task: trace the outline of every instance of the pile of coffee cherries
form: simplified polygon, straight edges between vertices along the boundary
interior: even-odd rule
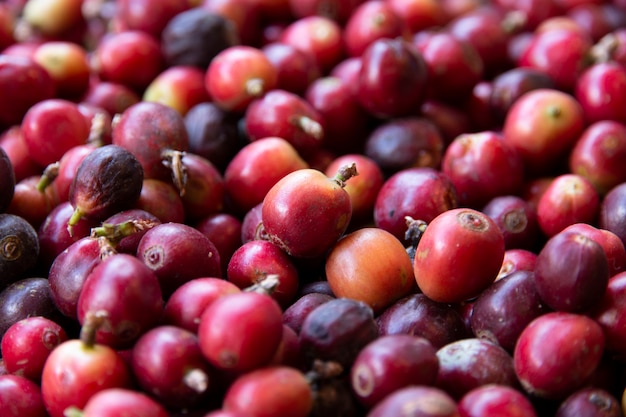
[[[0,413],[1,417],[480,417],[625,417],[626,403],[626,0],[3,0],[0,9]]]

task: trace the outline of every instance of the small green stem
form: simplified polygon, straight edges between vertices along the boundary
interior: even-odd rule
[[[356,167],[356,163],[351,163],[353,164],[343,166],[339,169],[333,180],[339,184],[342,188],[345,187],[345,183],[351,178],[358,175],[358,172]]]
[[[99,310],[94,312],[91,311],[87,312],[85,320],[81,328],[80,334],[79,338],[86,347],[92,347],[96,345],[95,339],[97,330],[103,325],[105,321],[108,317],[108,313],[103,310]]]
[[[69,406],[71,407],[66,408],[63,412],[64,417],[83,417],[83,415],[84,415],[82,410],[74,406]]]
[[[81,208],[76,207],[69,220],[68,219],[67,230],[70,236],[73,236],[73,226],[77,224],[82,218],[83,216],[83,212],[79,209]]]
[[[38,191],[43,193],[48,186],[55,180],[59,173],[60,162],[55,162],[48,165],[44,170],[36,187]]]

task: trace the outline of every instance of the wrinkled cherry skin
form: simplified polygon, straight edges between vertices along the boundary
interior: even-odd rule
[[[513,356],[515,369],[521,384],[526,392],[542,398],[555,399],[562,399],[581,386],[584,382],[595,370],[600,362],[605,346],[605,338],[602,328],[596,321],[586,316],[563,312],[549,312],[535,319],[523,330],[516,345]],[[548,345],[545,340],[551,340]]]

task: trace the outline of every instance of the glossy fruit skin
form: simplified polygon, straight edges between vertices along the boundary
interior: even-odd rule
[[[415,280],[411,261],[402,243],[390,233],[379,228],[365,227],[344,236],[330,251],[326,259],[325,266],[326,277],[333,292],[337,297],[345,297],[365,302],[378,314],[395,301],[409,294],[413,288]],[[384,263],[373,260],[379,260],[386,259]]]
[[[557,87],[564,91],[573,91],[578,78],[585,69],[585,56],[592,45],[592,40],[584,33],[566,29],[553,29],[541,31],[534,35],[518,62],[518,66],[529,67],[539,69],[545,72],[554,80]]]
[[[344,29],[345,49],[347,54],[352,57],[360,57],[370,45],[378,40],[383,39],[408,38],[408,29],[403,20],[403,16],[399,15],[387,2],[375,1],[373,2],[365,2],[357,7],[346,23]]]
[[[302,97],[284,90],[273,89],[260,98],[253,100],[246,109],[244,123],[246,133],[250,141],[253,141],[269,137],[279,137],[289,142],[304,159],[316,150],[320,149],[323,143],[324,135],[324,120],[322,115],[307,101]]]
[[[202,354],[196,334],[176,326],[160,325],[148,331],[141,336],[132,347],[131,368],[140,387],[163,405],[173,409],[191,408],[203,403],[207,399],[207,395],[213,390],[214,380],[212,379],[210,366]]]
[[[595,241],[582,233],[563,231],[549,239],[538,254],[535,270],[535,282],[538,293],[545,304],[554,310],[573,312],[584,312],[599,305],[606,290],[609,277],[608,259],[602,247]]]
[[[308,165],[291,144],[280,137],[266,137],[254,141],[240,149],[228,164],[224,172],[224,185],[229,204],[238,212],[245,213],[256,205],[262,202],[269,189],[285,175],[298,169],[308,168]]]
[[[523,198],[517,195],[501,195],[493,198],[480,210],[493,219],[500,228],[504,236],[506,249],[518,249],[535,250],[541,240],[541,232],[538,223],[536,209],[532,204]]]
[[[211,364],[219,369],[230,371],[249,371],[267,365],[272,358],[281,341],[283,332],[282,323],[282,311],[278,303],[268,295],[252,292],[242,292],[223,296],[217,299],[206,308],[201,316],[198,331],[198,338],[203,355]]]
[[[374,406],[390,393],[410,385],[433,385],[436,379],[439,366],[439,361],[436,355],[436,350],[426,338],[408,335],[389,335],[376,339],[363,348],[355,360],[350,372],[352,389],[360,402],[369,408]]]
[[[300,371],[290,367],[282,366],[269,366],[243,375],[236,379],[226,392],[222,408],[226,411],[240,412],[250,417],[274,417],[285,415],[296,417],[304,417],[308,416],[313,406],[313,394],[308,382]]]
[[[90,315],[98,311],[106,312],[105,324],[96,330],[95,341],[117,348],[126,348],[132,345],[143,333],[157,324],[161,317],[163,306],[162,294],[158,279],[154,272],[133,255],[119,253],[110,255],[97,265],[85,279],[80,292],[77,305],[77,318],[83,326]]]
[[[139,242],[136,255],[155,275],[158,279],[164,298],[168,298],[178,287],[192,279],[200,277],[221,277],[221,265],[220,256],[214,244],[203,234],[198,230],[185,224],[172,222],[159,224],[147,231]]]
[[[423,57],[428,69],[428,82],[427,93],[429,98],[448,103],[458,103],[467,98],[476,84],[483,78],[484,70],[484,62],[472,44],[465,40],[455,36],[450,32],[443,32],[427,34],[422,38],[418,36],[414,37],[413,44]]]
[[[537,417],[537,414],[530,400],[521,392],[517,389],[508,386],[496,384],[489,384],[474,389],[465,394],[459,401],[458,405],[460,413],[463,417],[478,417],[490,415],[497,415],[503,417],[516,417],[518,416]]]
[[[420,167],[427,167],[436,169],[440,168],[445,146],[444,139],[439,129],[434,122],[423,117],[410,116],[402,118],[395,118],[374,128],[366,138],[363,151],[365,155],[376,161],[387,176],[405,169]]]
[[[153,36],[145,32],[137,30],[124,30],[103,38],[94,51],[95,71],[103,80],[122,84],[137,92],[142,92],[158,74],[164,69],[164,60],[159,41]]]
[[[608,62],[601,62],[593,65],[588,68],[581,74],[576,83],[574,93],[576,98],[580,102],[584,112],[585,120],[589,123],[597,122],[603,120],[608,120],[626,123],[626,112],[624,112],[624,107],[623,96],[620,92],[626,88],[626,70],[616,62],[610,61]]]
[[[276,87],[278,80],[278,71],[267,57],[260,49],[243,45],[228,47],[216,55],[209,65],[205,77],[205,85],[209,95],[216,104],[225,110],[239,112],[243,112],[254,99],[262,96]],[[250,82],[259,83],[255,87],[251,87]]]
[[[228,281],[243,289],[259,283],[269,276],[276,275],[279,282],[276,288],[270,294],[283,308],[287,308],[293,300],[299,287],[298,271],[292,259],[279,247],[265,240],[253,240],[242,245],[234,252],[229,262],[227,270],[227,277]]]
[[[598,192],[602,195],[606,194],[610,189],[626,181],[626,171],[622,163],[626,154],[626,123],[609,120],[602,120],[588,125],[574,145],[569,157],[569,167],[571,172],[583,176],[591,182]]]
[[[407,334],[426,338],[437,349],[458,340],[469,337],[471,335],[467,330],[461,314],[449,304],[435,302],[421,293],[414,293],[397,301],[376,317],[376,322],[381,335]]]
[[[93,269],[97,265],[101,262],[101,247],[98,240],[90,237],[83,237],[69,246],[55,258],[49,270],[48,278],[48,282],[50,286],[52,300],[59,311],[64,315],[73,319],[77,319],[77,309],[78,299],[83,285],[86,278]]]
[[[446,175],[434,168],[424,167],[420,168],[410,168],[399,171],[386,179],[377,195],[374,210],[374,220],[377,227],[388,231],[401,241],[405,240],[406,226],[406,216],[410,216],[417,220],[421,220],[428,223],[443,212],[458,207],[458,199],[455,188],[450,180]]]
[[[0,375],[0,413],[6,417],[47,417],[48,415],[43,402],[40,388],[38,384],[24,377],[16,375]]]
[[[133,413],[128,417],[167,417],[170,415],[163,406],[152,398],[145,394],[136,390],[127,388],[108,388],[93,395],[85,405],[82,411],[84,417],[112,417],[121,415],[121,413]]]
[[[467,338],[456,341],[444,346],[437,350],[437,356],[439,360],[439,369],[435,385],[439,388],[444,390],[458,400],[470,391],[484,385],[493,383],[507,386],[518,389],[518,383],[513,364],[513,357],[500,346],[484,339],[474,338]]]
[[[112,138],[113,144],[123,147],[132,153],[140,162],[144,170],[144,177],[166,180],[171,180],[171,172],[162,164],[163,158],[162,152],[166,149],[181,151],[187,151],[189,146],[188,135],[182,115],[172,108],[160,103],[142,101],[131,106],[122,113],[115,125],[112,132]]]
[[[203,277],[194,279],[185,283],[175,290],[165,303],[162,320],[164,324],[176,326],[192,332],[197,333],[201,315],[204,310],[216,299],[224,295],[240,292],[241,291],[237,286],[230,282],[221,278],[211,277]]]
[[[54,348],[68,339],[67,333],[60,325],[49,319],[39,316],[33,316],[20,320],[9,327],[2,337],[0,346],[4,365],[9,373],[22,376],[35,382],[39,382],[46,359]]]
[[[33,316],[41,316],[49,319],[55,322],[64,323],[63,317],[53,302],[49,283],[46,278],[35,277],[21,279],[11,284],[0,292],[0,336],[5,334],[8,328],[15,323],[23,319]]]
[[[414,271],[417,283],[424,294],[436,301],[452,303],[463,301],[478,295],[494,281],[501,266],[505,251],[503,234],[493,220],[476,210],[465,208],[457,208],[442,213],[429,223],[417,246],[414,263]],[[454,263],[448,262],[452,256]]]
[[[531,321],[550,310],[542,301],[536,289],[534,273],[530,271],[518,270],[496,281],[483,291],[473,304],[470,320],[471,329],[475,336],[486,339],[501,346],[508,352],[512,353],[518,338],[522,331]]]
[[[276,244],[292,256],[313,258],[323,255],[339,238],[346,230],[350,221],[352,211],[350,197],[339,183],[319,171],[312,169],[301,169],[288,174],[280,180],[269,190],[264,199],[262,209],[262,220],[264,229],[272,242]]]
[[[621,220],[624,212],[624,205],[626,202],[626,184],[619,184],[611,189],[604,197],[601,203],[599,216],[598,217],[598,226],[601,228],[606,229],[618,235],[624,244],[626,245],[626,228],[624,224]]]
[[[387,396],[368,412],[367,417],[407,416],[432,417],[460,417],[459,411],[456,401],[447,393],[443,390],[435,387],[427,386],[410,386],[396,391]]]
[[[70,187],[68,199],[74,208],[76,214],[97,221],[102,220],[122,210],[130,209],[139,198],[144,177],[144,171],[138,159],[129,151],[122,147],[110,144],[97,148],[85,156],[78,167],[73,181]],[[67,225],[72,227],[76,219],[71,218]]]
[[[599,324],[592,319],[586,316],[564,312],[551,312],[543,315],[534,320],[526,327],[520,336],[513,355],[515,370],[525,391],[542,398],[562,399],[578,388],[594,371],[598,365],[604,349],[605,339],[603,332]],[[550,345],[545,344],[546,337],[551,341]]]
[[[58,346],[51,353],[43,369],[41,387],[44,404],[51,417],[64,417],[64,410],[70,406],[83,407],[92,395],[107,388],[131,388],[131,378],[130,373],[125,362],[117,352],[108,346],[97,344],[91,346],[85,345],[80,339],[71,339]]]
[[[75,146],[86,144],[89,133],[89,125],[84,117],[80,112],[76,104],[67,100],[54,98],[55,99],[44,100],[32,106],[25,114],[21,124],[25,142],[31,158],[44,167],[59,160],[66,151]],[[55,125],[55,129],[50,128]]]
[[[624,330],[626,327],[626,322],[624,312],[626,308],[625,296],[626,292],[626,272],[621,272],[612,276],[609,280],[603,299],[595,309],[591,313],[592,317],[597,321],[604,331],[605,337],[605,349],[620,358],[626,357],[626,347]]]
[[[491,199],[500,195],[513,194],[519,193],[522,188],[524,177],[524,168],[523,161],[517,150],[502,140],[502,136],[496,132],[485,131],[472,134],[463,134],[454,139],[447,147],[442,160],[442,170],[450,179],[456,190],[460,205],[480,209]]]
[[[21,123],[24,116],[32,106],[41,101],[55,97],[55,86],[52,78],[46,70],[31,57],[11,56],[4,54],[0,57],[0,89],[3,93],[0,102],[0,125],[4,128]]]
[[[554,89],[539,88],[528,92],[521,96],[511,107],[504,121],[503,130],[504,141],[512,145],[521,154],[527,172],[531,174],[545,173],[559,164],[564,156],[569,152],[584,129],[584,116],[582,107],[574,97],[561,91]]]
[[[336,361],[346,369],[351,366],[359,352],[369,343],[376,339],[379,334],[372,309],[365,303],[347,298],[335,298],[319,305],[309,313],[302,324],[299,335],[299,340],[305,362],[310,365],[317,359],[325,361]]]
[[[495,76],[491,82],[492,86],[491,96],[489,101],[491,112],[493,112],[497,121],[501,123],[505,118],[508,111],[513,104],[520,96],[529,91],[541,88],[555,88],[554,82],[545,72],[529,67],[514,67]]]
[[[39,255],[39,243],[36,229],[22,217],[17,215],[6,213],[0,213],[0,288],[4,289],[9,285],[23,278],[26,278],[25,274],[33,270]]]
[[[565,173],[554,178],[541,195],[537,204],[537,220],[540,228],[545,236],[550,238],[572,224],[579,223],[595,224],[600,209],[601,197],[590,181],[581,175]]]
[[[585,387],[574,392],[570,395],[561,403],[556,412],[555,417],[586,416],[619,417],[622,413],[619,401],[614,395],[604,389],[592,387]]]
[[[415,109],[419,107],[425,98],[426,87],[428,78],[428,71],[424,59],[413,47],[410,43],[400,38],[396,39],[383,38],[376,41],[367,47],[360,58],[362,62],[358,78],[357,97],[362,106],[371,114],[380,118],[387,118],[404,116],[415,113]]]

